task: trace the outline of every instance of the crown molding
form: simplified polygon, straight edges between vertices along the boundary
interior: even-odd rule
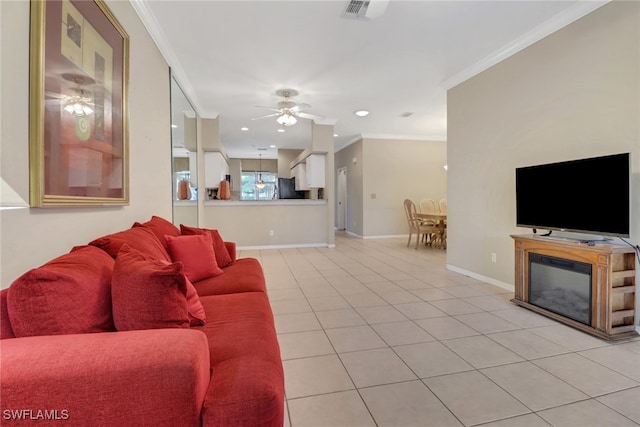
[[[178,82],[187,97],[193,105],[196,112],[202,116],[206,113],[206,117],[217,117],[218,113],[213,112],[204,112],[200,104],[194,89],[189,80],[176,55],[151,9],[148,4],[148,0],[129,0],[132,6],[158,48],[160,52],[171,69],[171,72]]]
[[[540,40],[581,18],[610,2],[610,0],[595,0],[593,1],[581,1],[569,7],[526,33],[467,68],[443,81],[441,85],[444,89],[448,90],[458,85],[535,43]]]
[[[415,135],[393,134],[364,133],[359,136],[363,139],[376,139],[399,140],[407,140],[430,141],[440,141],[447,142],[446,136],[438,135],[437,136],[433,135],[429,136],[425,135]]]
[[[334,153],[339,151],[363,139],[361,135],[358,135],[348,140],[338,141],[337,140],[334,144]]]

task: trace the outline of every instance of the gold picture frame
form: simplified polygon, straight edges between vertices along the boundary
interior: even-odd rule
[[[30,203],[31,207],[125,205],[129,204],[129,181],[127,100],[129,36],[102,0],[85,1],[61,0],[31,0],[29,144],[30,148]]]

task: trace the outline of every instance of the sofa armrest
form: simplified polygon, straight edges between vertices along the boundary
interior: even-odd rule
[[[236,250],[236,243],[234,242],[224,242],[225,245],[228,251],[232,261],[235,262],[236,260],[237,253]]]
[[[189,426],[200,425],[201,409],[210,380],[210,362],[207,338],[204,333],[195,330],[173,329],[157,329],[140,331],[28,337],[0,340],[0,410],[0,420],[11,421],[11,425],[32,424],[35,418],[39,425],[64,425],[64,420],[73,425],[113,426],[122,425],[157,426]]]
[[[10,321],[8,314],[8,288],[1,290],[0,293],[0,339],[11,338],[15,338],[15,335],[13,331],[11,326]]]

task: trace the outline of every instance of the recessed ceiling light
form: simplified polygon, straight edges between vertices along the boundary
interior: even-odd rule
[[[247,127],[242,127],[241,130],[243,131],[247,131],[250,129]]]
[[[276,130],[278,131],[276,132],[283,133],[285,132],[285,129],[280,129],[282,128]]]
[[[270,144],[270,148],[277,148],[277,146],[272,144],[271,146]]]
[[[334,137],[338,137],[339,135],[334,133],[333,136]]]
[[[171,127],[173,128],[177,128],[178,126],[174,124],[172,124]]]
[[[368,115],[369,113],[369,111],[365,110],[357,110],[359,111],[355,111],[354,114],[360,117],[364,117]]]

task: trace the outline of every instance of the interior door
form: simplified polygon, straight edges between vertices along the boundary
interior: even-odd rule
[[[346,167],[342,168],[338,169],[337,188],[337,203],[336,207],[337,211],[336,226],[338,230],[346,230],[347,192],[347,171]]]

